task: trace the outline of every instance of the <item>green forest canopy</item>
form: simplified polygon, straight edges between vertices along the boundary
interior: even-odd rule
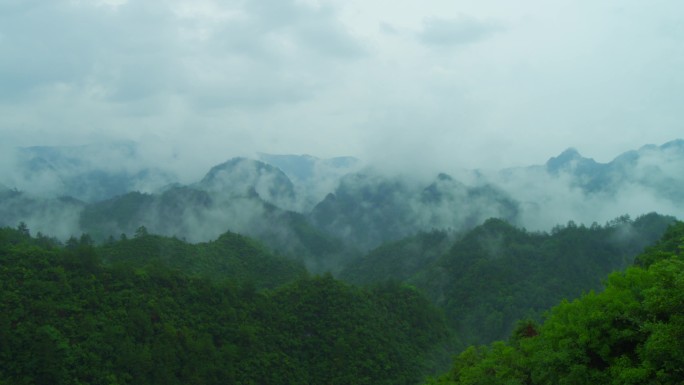
[[[530,321],[520,323],[508,341],[499,341],[487,346],[471,346],[456,358],[450,371],[442,377],[432,380],[428,384],[507,384],[571,385],[594,384],[684,384],[684,223],[679,222],[671,227],[660,242],[636,258],[636,264],[625,271],[611,274],[607,281],[607,288],[601,293],[591,292],[572,302],[564,301],[549,312],[543,324],[539,326]]]
[[[151,247],[147,255],[154,257],[159,238],[141,232],[136,239],[116,241],[112,244],[95,247],[86,236],[62,246],[45,236],[31,237],[27,229],[1,228],[0,233],[0,384],[226,384],[415,384],[438,366],[437,358],[446,356],[452,338],[442,314],[412,288],[401,285],[384,285],[371,289],[360,289],[338,281],[330,276],[294,276],[290,283],[268,290],[257,290],[254,284],[246,281],[208,279],[196,274],[191,276],[157,263],[141,263],[120,257],[115,264],[102,264],[103,257],[110,259],[136,247]],[[230,247],[252,247],[232,235],[228,235]],[[214,245],[206,244],[194,252],[207,248],[205,261]]]

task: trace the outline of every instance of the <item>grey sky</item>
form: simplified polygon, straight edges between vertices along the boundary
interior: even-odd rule
[[[624,151],[684,136],[684,3],[678,0],[630,1],[576,1],[331,0],[151,1],[143,0],[67,0],[33,1],[0,0],[0,134],[4,146],[79,144],[124,139],[137,140],[148,148],[150,157],[173,158],[180,164],[207,167],[233,156],[257,153],[307,153],[321,157],[348,155],[403,166],[425,165],[431,168],[476,167],[502,167],[540,163],[568,147],[575,147],[584,155],[605,162]]]

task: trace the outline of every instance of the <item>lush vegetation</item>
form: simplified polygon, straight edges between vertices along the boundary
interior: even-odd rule
[[[303,265],[286,258],[275,255],[254,239],[230,232],[226,232],[213,241],[191,244],[178,239],[149,234],[145,227],[140,227],[132,238],[122,237],[117,241],[111,238],[96,250],[106,265],[120,265],[139,268],[156,265],[181,272],[185,274],[208,278],[219,281],[229,279],[238,283],[247,282],[259,288],[266,287],[275,287],[307,274]],[[66,245],[74,244],[73,240]]]
[[[527,318],[539,320],[545,311],[562,300],[577,298],[584,292],[602,289],[602,280],[611,272],[626,268],[644,248],[659,239],[674,218],[652,213],[633,220],[626,216],[615,219],[603,226],[595,224],[589,227],[572,223],[556,227],[549,233],[530,232],[498,219],[491,219],[464,234],[457,236],[438,231],[420,234],[397,242],[385,244],[347,267],[340,277],[355,283],[370,283],[385,279],[399,280],[418,287],[437,305],[445,310],[448,319],[462,341],[468,344],[488,343],[509,336],[518,319]]]
[[[274,289],[260,290],[248,280],[205,278],[211,253],[223,250],[229,260],[243,251],[226,252],[237,247],[253,253],[251,242],[229,233],[212,243],[195,246],[147,234],[141,228],[134,239],[125,239],[94,247],[88,236],[70,240],[66,245],[44,236],[32,237],[25,225],[16,229],[0,228],[0,384],[307,384],[414,384],[438,368],[438,358],[446,356],[452,338],[442,314],[413,288],[396,284],[379,285],[371,289],[361,289],[340,282],[329,276],[305,276]],[[200,262],[196,264],[184,253],[196,253]],[[245,264],[262,262],[256,254],[256,260],[242,260]],[[186,268],[193,272],[192,276],[180,271]]]
[[[457,357],[449,373],[438,379],[432,380],[429,384],[552,384],[557,385],[608,384],[684,384],[684,223],[680,222],[670,228],[662,241],[637,258],[637,264],[623,272],[610,274],[604,291],[600,293],[591,292],[572,302],[564,301],[550,311],[543,325],[539,326],[530,321],[520,323],[508,341],[494,343],[488,346],[472,346]]]
[[[366,255],[347,264],[340,274],[341,279],[359,285],[366,285],[386,281],[407,281],[417,273],[427,268],[438,259],[453,245],[454,237],[445,231],[434,230],[430,232],[424,232],[392,242],[388,242],[371,251]]]
[[[40,234],[31,237],[28,227],[0,228],[0,384],[414,384],[449,367],[449,355],[473,342],[488,342],[509,334],[509,340],[464,348],[447,374],[429,381],[434,384],[530,384],[639,383],[672,384],[683,381],[684,349],[684,259],[684,223],[671,227],[658,244],[634,259],[635,255],[664,231],[673,218],[650,214],[633,220],[623,216],[603,226],[560,225],[548,233],[531,233],[495,218],[460,236],[434,230],[383,246],[351,264],[341,276],[366,285],[360,288],[337,280],[330,275],[310,276],[302,264],[275,254],[251,238],[228,232],[213,241],[191,244],[179,239],[151,234],[144,227],[96,245],[88,234],[63,243]],[[601,278],[634,263],[625,273],[613,274],[603,286]],[[541,325],[541,314],[558,302]],[[606,288],[599,295],[588,290]]]
[[[214,192],[209,192],[190,187],[175,186],[159,194],[147,194],[132,192],[103,201],[87,205],[80,214],[80,227],[96,241],[101,242],[121,234],[132,236],[142,224],[152,233],[178,237],[196,242],[216,238],[229,228],[260,240],[278,254],[305,264],[310,271],[320,273],[332,270],[345,260],[355,256],[355,249],[313,227],[302,214],[285,210],[265,201],[254,192],[250,195],[227,196]]]

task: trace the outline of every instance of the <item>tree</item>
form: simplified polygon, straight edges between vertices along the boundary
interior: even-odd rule
[[[27,238],[30,238],[30,232],[28,227],[25,222],[21,221],[17,227],[17,229],[21,234]]]
[[[136,238],[140,238],[144,237],[148,235],[148,232],[145,226],[141,226],[136,229],[134,237]]]

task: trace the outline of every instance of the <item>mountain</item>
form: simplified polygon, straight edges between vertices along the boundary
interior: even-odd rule
[[[651,145],[644,146],[638,150],[629,151],[620,155],[608,163],[597,163],[592,159],[584,158],[575,149],[568,149],[557,157],[552,158],[547,161],[546,166],[548,173],[554,175],[565,174],[570,176],[572,185],[580,188],[587,193],[618,193],[621,187],[632,184],[641,186],[664,198],[672,200],[684,200],[684,195],[679,187],[684,187],[684,176],[673,171],[684,165],[684,140],[675,140],[659,146]]]
[[[32,236],[22,229],[0,228],[0,383],[5,384],[264,384],[413,385],[447,365],[452,337],[442,314],[414,289],[399,285],[385,285],[370,289],[356,288],[326,275],[319,277],[305,276],[271,289],[259,289],[248,278],[269,275],[284,278],[264,257],[253,242],[229,233],[207,244],[192,246],[140,232],[136,238],[93,247],[85,238],[62,245]],[[208,280],[204,274],[215,268],[241,273],[246,271],[231,263],[246,264],[252,275],[225,277],[221,280]],[[174,261],[164,258],[165,252],[157,253],[158,248],[171,248]],[[102,263],[103,256],[115,264]],[[199,247],[201,256],[194,258]]]
[[[291,210],[296,209],[294,186],[288,177],[278,168],[259,161],[243,158],[234,158],[228,161],[213,167],[196,186],[199,189],[228,197],[235,196],[245,196],[254,194],[265,201],[281,208]]]
[[[363,162],[353,157],[338,157],[326,159],[322,159],[307,155],[277,155],[260,153],[258,159],[280,169],[287,175],[294,184],[299,200],[299,212],[308,212],[318,203],[324,199],[326,195],[334,190],[344,176],[360,170]]]
[[[637,257],[638,264],[620,272],[612,273],[606,280],[606,289],[599,293],[593,292],[584,293],[578,300],[560,302],[549,311],[542,324],[527,320],[518,323],[508,338],[485,346],[471,346],[455,358],[451,369],[440,378],[428,380],[429,385],[478,384],[684,384],[684,340],[680,337],[684,326],[684,309],[681,305],[684,300],[684,265],[681,252],[684,248],[684,223],[678,222],[669,228],[662,240]]]
[[[176,176],[169,171],[153,167],[145,167],[144,157],[137,145],[132,142],[115,142],[113,143],[78,146],[46,146],[26,147],[17,149],[10,168],[5,170],[5,184],[29,193],[50,198],[62,196],[70,196],[85,202],[94,202],[106,199],[132,191],[140,191],[151,192],[163,186],[177,181]]]
[[[194,183],[181,184],[170,174],[142,166],[147,155],[133,143],[74,147],[36,147],[20,149],[15,172],[6,174],[1,181],[6,187],[0,198],[0,225],[16,226],[21,220],[37,231],[58,235],[62,239],[88,231],[98,241],[124,233],[130,235],[142,224],[153,232],[197,242],[212,240],[228,230],[256,237],[282,254],[304,261],[315,271],[338,271],[354,257],[387,242],[434,230],[462,233],[492,218],[499,218],[531,230],[545,231],[560,222],[601,223],[626,213],[635,216],[655,211],[684,217],[684,141],[678,140],[658,146],[651,145],[620,155],[607,164],[583,157],[577,150],[570,149],[540,165],[495,171],[476,170],[454,174],[439,173],[429,176],[381,172],[350,157],[320,159],[304,155],[260,155],[261,160],[234,158],[213,167]]]
[[[87,204],[71,197],[47,198],[33,195],[13,189],[0,189],[0,226],[16,226],[22,222],[35,232],[66,239],[75,234],[80,234],[79,214]]]
[[[517,320],[525,317],[538,319],[543,312],[564,298],[572,299],[587,291],[601,289],[601,279],[614,270],[621,269],[633,263],[634,257],[661,237],[674,218],[653,213],[632,220],[625,216],[616,219],[602,226],[587,227],[570,222],[565,226],[556,226],[551,233],[530,232],[498,219],[492,219],[460,235],[441,232],[422,233],[399,241],[385,244],[349,264],[340,274],[341,278],[357,284],[371,284],[386,280],[395,280],[413,285],[420,289],[438,306],[445,310],[447,318],[464,341],[476,344],[486,343],[508,336]]]
[[[582,157],[580,153],[575,148],[569,148],[557,156],[550,158],[546,163],[546,168],[549,173],[557,174],[563,171],[591,173],[598,168],[600,168],[601,165],[592,159]]]
[[[405,282],[418,273],[426,269],[443,255],[452,245],[456,236],[445,231],[434,230],[430,232],[423,232],[395,241],[385,243],[347,264],[339,274],[339,278],[348,282],[359,285],[371,285],[380,282],[392,281]]]
[[[259,242],[251,238],[228,232],[211,241],[192,244],[173,238],[150,234],[146,228],[139,227],[134,237],[117,240],[109,240],[98,249],[101,260],[107,266],[124,266],[136,268],[146,268],[150,266],[160,266],[181,272],[187,275],[208,278],[218,282],[230,281],[240,284],[248,283],[258,288],[273,288],[305,276],[307,269],[301,264],[271,253]]]
[[[625,152],[605,164],[583,157],[576,149],[569,149],[550,159],[543,165],[504,169],[499,171],[478,173],[478,181],[494,185],[509,194],[520,206],[519,222],[529,228],[540,230],[548,229],[560,220],[573,220],[579,223],[603,222],[626,213],[634,216],[653,211],[667,213],[680,217],[684,216],[684,172],[684,140],[675,140],[659,146],[648,145],[636,150]]]
[[[194,242],[204,242],[218,237],[226,231],[236,232],[256,238],[278,253],[304,263],[311,271],[319,272],[333,269],[356,253],[353,248],[311,226],[302,214],[285,210],[265,201],[256,193],[247,191],[245,195],[238,195],[234,189],[231,194],[222,189],[206,191],[193,187],[182,186],[170,188],[159,194],[145,194],[134,192],[86,206],[80,213],[80,228],[99,241],[121,234],[133,235],[140,226],[144,226],[152,233],[182,238]]]
[[[259,153],[259,160],[272,165],[280,169],[292,179],[302,182],[308,182],[313,180],[317,180],[326,175],[340,176],[357,170],[361,165],[361,161],[353,157],[338,157],[326,159],[322,159],[308,155],[282,155]]]
[[[348,240],[366,251],[388,241],[397,240],[420,231],[428,231],[432,229],[444,229],[461,230],[470,228],[490,217],[499,217],[516,222],[518,212],[517,203],[508,197],[506,193],[491,185],[467,186],[442,173],[432,182],[426,185],[411,177],[389,176],[368,169],[363,172],[347,175],[341,181],[339,187],[312,210],[310,217],[315,226],[340,238]]]

